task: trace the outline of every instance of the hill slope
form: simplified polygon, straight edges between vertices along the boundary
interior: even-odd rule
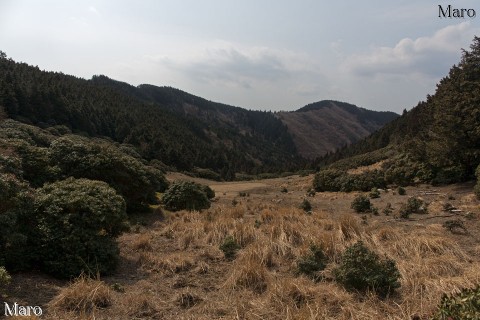
[[[381,113],[362,109],[346,103],[330,101],[317,102],[294,112],[282,113],[249,110],[210,101],[171,87],[160,87],[144,84],[137,87],[102,76],[95,76],[89,81],[60,73],[46,72],[24,63],[17,63],[2,53],[0,60],[0,104],[11,118],[44,128],[61,125],[67,126],[72,132],[93,137],[107,137],[114,141],[133,145],[147,162],[156,159],[173,168],[190,171],[200,168],[208,168],[227,180],[233,179],[236,172],[249,173],[292,171],[304,168],[308,163],[307,158],[312,159],[361,139],[397,116],[393,113]]]
[[[363,189],[367,190],[373,186],[391,183],[406,185],[417,182],[429,182],[437,184],[452,183],[473,179],[480,160],[480,37],[475,37],[470,51],[465,51],[459,64],[451,68],[449,74],[438,83],[436,92],[411,110],[385,126],[363,141],[343,149],[318,161],[317,166],[322,167],[328,166],[329,172],[323,170],[321,175],[317,176],[317,189],[335,189],[342,190]],[[364,173],[361,178],[346,174],[345,170],[361,166],[367,166],[384,159],[381,169],[376,172]]]
[[[329,100],[326,100],[310,104],[294,112],[282,112],[278,114],[280,118],[287,126],[299,153],[305,158],[312,159],[322,156],[339,148],[356,142],[377,130],[387,123],[398,117],[398,115],[392,112],[380,112],[363,109],[347,103]]]
[[[195,167],[208,168],[222,174],[223,178],[231,179],[234,172],[254,173],[268,171],[285,171],[300,167],[305,163],[297,153],[293,142],[284,124],[271,113],[254,111],[216,104],[173,88],[158,88],[151,86],[134,87],[102,77],[95,77],[89,81],[60,73],[46,72],[23,63],[17,63],[3,54],[0,58],[0,103],[11,118],[42,127],[65,125],[75,133],[86,135],[107,137],[117,142],[131,144],[135,146],[143,157],[149,160],[156,159],[179,170],[191,170]]]

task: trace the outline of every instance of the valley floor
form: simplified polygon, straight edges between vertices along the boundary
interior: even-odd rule
[[[96,281],[81,279],[72,284],[35,273],[16,274],[8,288],[6,300],[25,305],[41,305],[45,312],[41,319],[345,319],[411,319],[415,315],[427,318],[436,307],[443,293],[451,293],[480,283],[480,204],[473,194],[473,184],[461,184],[442,187],[420,186],[406,188],[407,196],[398,195],[394,190],[382,191],[380,198],[371,201],[379,209],[380,215],[354,213],[349,206],[357,193],[318,193],[313,197],[307,197],[306,193],[312,182],[313,176],[293,177],[247,182],[220,183],[202,180],[216,192],[216,200],[210,209],[199,212],[166,212],[164,217],[149,215],[138,217],[138,224],[118,239],[121,255],[120,267],[115,274]],[[400,289],[392,296],[381,299],[372,294],[362,295],[349,292],[334,281],[332,272],[345,248],[361,239],[372,250],[395,260],[402,276]],[[317,283],[296,273],[298,259],[307,252],[311,243],[321,245],[330,261],[323,273],[323,279]],[[413,214],[409,220],[395,219],[401,204],[406,202],[409,196],[417,196],[429,203],[428,214]],[[241,245],[235,260],[226,260],[219,246],[229,234]],[[444,221],[461,218],[468,232],[453,233],[442,227]],[[298,208],[305,197],[313,206],[312,214],[308,214]],[[389,202],[395,210],[388,217],[381,212]],[[192,179],[178,174],[169,174],[168,179]],[[443,211],[445,203],[450,203],[457,211]]]

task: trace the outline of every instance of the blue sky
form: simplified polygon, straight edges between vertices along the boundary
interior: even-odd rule
[[[327,99],[346,101],[369,109],[401,112],[405,108],[409,109],[434,92],[436,84],[461,57],[461,48],[468,48],[475,34],[480,36],[480,2],[467,0],[445,1],[418,0],[390,1],[280,1],[221,0],[173,1],[152,0],[124,1],[46,1],[0,0],[0,49],[15,60],[35,65],[44,70],[59,71],[88,79],[96,73],[135,85],[143,83],[172,86],[211,100],[252,109],[267,110],[295,110],[311,102]],[[478,16],[474,18],[438,18],[438,4],[446,8],[449,3],[454,8],[473,8]]]

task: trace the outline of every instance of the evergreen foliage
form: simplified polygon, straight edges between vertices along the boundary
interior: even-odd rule
[[[33,191],[26,183],[10,173],[0,173],[0,265],[4,265],[10,270],[20,270],[28,268],[32,259],[29,237],[31,230],[35,226],[32,224],[33,212],[32,202],[34,198]]]
[[[420,182],[443,184],[465,181],[474,178],[475,170],[480,163],[480,114],[477,109],[480,104],[480,37],[475,37],[469,51],[464,50],[460,63],[452,67],[448,75],[439,82],[435,93],[399,118],[395,119],[363,141],[316,160],[317,166],[344,170],[379,161],[382,157],[378,152],[383,153],[385,161],[382,168],[385,183],[392,183],[403,186]],[[330,185],[330,190],[339,189],[339,184]],[[363,162],[359,161],[370,157],[374,160]]]
[[[104,182],[81,179],[68,178],[68,179],[48,184],[37,190],[35,201],[35,218],[37,225],[38,257],[44,271],[53,275],[63,277],[69,277],[78,276],[81,272],[94,274],[98,272],[102,274],[111,273],[116,267],[119,252],[114,239],[125,229],[125,200]]]
[[[162,202],[167,210],[175,211],[184,210],[200,210],[210,208],[210,201],[208,195],[212,196],[212,193],[210,192],[203,186],[194,182],[188,181],[177,181],[170,186],[162,196]],[[211,190],[208,186],[207,188]],[[213,197],[215,196],[213,192]]]
[[[235,238],[231,236],[227,236],[222,243],[219,248],[223,251],[224,255],[227,260],[234,260],[235,257],[237,252],[240,248],[240,245],[236,242]]]
[[[480,286],[477,285],[475,288],[467,289],[462,289],[459,293],[450,295],[443,294],[437,310],[431,320],[442,320],[453,319],[472,320],[479,319],[480,315]]]
[[[163,175],[160,171],[152,167],[144,165],[141,161],[123,152],[111,144],[100,141],[94,142],[89,139],[72,135],[68,135],[57,139],[52,142],[49,150],[52,163],[59,168],[61,175],[65,177],[72,176],[76,178],[85,178],[93,180],[98,180],[106,182],[124,197],[129,212],[142,210],[146,210],[148,204],[156,201],[156,192],[164,191],[168,184]]]
[[[297,268],[299,274],[304,274],[309,277],[316,281],[320,280],[321,276],[319,272],[325,269],[328,260],[323,252],[322,248],[316,245],[312,244],[309,249],[308,253],[300,258],[297,262]]]
[[[78,134],[96,137],[107,137],[119,143],[133,145],[146,160],[156,159],[179,170],[191,171],[196,167],[209,169],[218,174],[225,180],[234,180],[236,171],[254,174],[267,171],[291,171],[302,167],[306,162],[298,155],[293,141],[285,125],[272,112],[252,111],[208,101],[174,88],[143,85],[136,87],[101,76],[94,76],[90,81],[59,73],[41,71],[36,67],[14,61],[2,55],[0,59],[0,104],[10,118],[48,129],[52,132],[66,130]]]
[[[310,202],[306,199],[303,199],[302,204],[301,202],[300,208],[304,210],[306,213],[307,211],[307,213],[312,211],[312,206]]]
[[[370,212],[372,206],[370,201],[369,198],[364,195],[360,194],[355,197],[351,204],[351,208],[355,210],[355,212],[360,213]]]
[[[401,286],[399,280],[400,274],[394,261],[389,259],[382,259],[374,252],[370,250],[360,241],[346,249],[342,256],[340,266],[334,272],[336,280],[343,285],[349,290],[356,290],[360,291],[373,290],[381,296],[385,296]]]

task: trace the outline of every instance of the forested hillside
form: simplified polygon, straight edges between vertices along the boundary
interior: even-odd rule
[[[322,168],[316,180],[317,189],[347,190],[362,189],[367,190],[371,187],[393,183],[406,185],[417,182],[426,182],[440,184],[464,181],[474,178],[475,171],[480,162],[480,37],[475,37],[470,51],[464,50],[461,61],[450,69],[449,74],[438,83],[435,94],[427,96],[426,100],[362,141],[332,154],[317,160],[317,166]],[[348,174],[346,170],[381,162],[381,166],[372,170],[367,170],[360,174]]]
[[[0,103],[11,118],[39,126],[44,128],[57,125],[65,125],[76,133],[91,136],[104,136],[118,142],[131,144],[137,148],[142,156],[149,160],[156,159],[179,170],[191,170],[195,167],[208,168],[222,174],[223,178],[232,179],[235,172],[254,173],[268,171],[284,171],[300,167],[305,163],[297,154],[294,144],[283,123],[268,112],[248,111],[243,109],[213,103],[172,88],[159,88],[145,85],[137,88],[99,76],[89,80],[85,80],[55,72],[45,72],[24,63],[17,63],[2,53],[0,60]]]

